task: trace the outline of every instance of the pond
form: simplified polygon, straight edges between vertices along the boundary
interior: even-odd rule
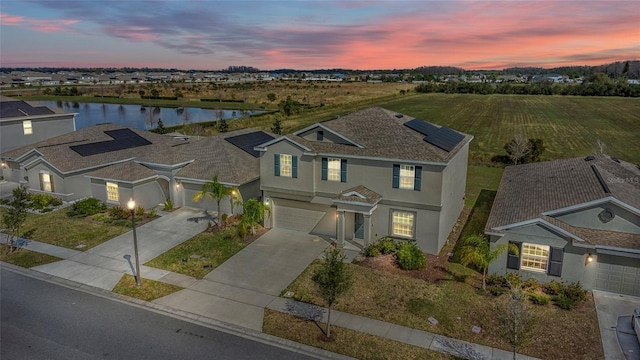
[[[165,127],[185,124],[236,118],[264,112],[263,110],[238,110],[206,109],[189,107],[167,108],[149,106],[93,103],[84,103],[68,101],[32,101],[52,108],[58,108],[70,112],[79,113],[76,117],[76,130],[103,123],[112,123],[143,130],[148,130],[157,127],[157,122],[161,119]]]

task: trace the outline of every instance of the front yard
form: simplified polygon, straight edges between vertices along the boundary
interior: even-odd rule
[[[357,264],[349,264],[354,280],[354,285],[348,293],[336,302],[334,309],[443,335],[510,351],[509,343],[500,336],[497,315],[502,298],[480,291],[478,275],[460,268],[458,264],[450,264],[444,261],[434,261],[436,257],[430,257],[431,264],[421,274],[416,272],[408,273],[390,266],[390,261],[383,256]],[[518,348],[518,352],[535,357],[554,359],[602,359],[603,353],[594,302],[590,294],[587,300],[571,311],[563,310],[553,305],[527,305],[534,320],[531,334],[524,345]],[[315,261],[285,290],[293,292],[295,300],[322,305],[322,301],[317,295],[311,276],[320,261]],[[474,325],[483,328],[479,334],[475,334],[470,330]],[[436,318],[438,325],[432,325],[428,317]]]

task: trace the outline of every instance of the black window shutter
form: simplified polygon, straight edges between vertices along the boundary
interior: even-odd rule
[[[398,164],[394,164],[393,167],[393,188],[399,188],[400,169],[400,165]]]
[[[520,268],[520,257],[513,253],[513,252],[509,251],[508,253],[507,264],[507,268],[510,269],[519,270]],[[521,242],[510,242],[518,247],[519,251],[518,250],[519,255],[521,254],[522,246],[521,247]]]
[[[278,154],[274,154],[274,175],[276,176],[280,176],[280,155]]]
[[[297,160],[297,156],[292,156],[292,176],[293,178],[297,178],[297,164],[298,164]]]
[[[560,277],[562,273],[562,269],[563,257],[564,253],[563,248],[556,248],[552,247],[550,250],[550,255],[548,269],[548,275],[552,276],[556,276]]]
[[[343,183],[346,183],[347,179],[347,160],[345,159],[341,159],[341,180],[339,180]]]
[[[414,181],[414,190],[416,191],[420,191],[421,189],[421,179],[422,167],[420,166],[415,166]]]
[[[321,172],[321,180],[327,180],[328,178],[328,159],[325,157],[324,156],[321,160],[322,169]]]

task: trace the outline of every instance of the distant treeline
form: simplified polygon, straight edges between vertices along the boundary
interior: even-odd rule
[[[425,93],[459,93],[482,94],[512,94],[535,95],[565,95],[588,96],[610,96],[633,97],[640,97],[640,85],[635,85],[629,84],[623,79],[618,81],[600,82],[585,82],[581,84],[557,84],[550,81],[545,81],[526,84],[510,84],[506,83],[496,84],[485,82],[476,83],[464,82],[452,82],[440,83],[432,82],[420,84],[415,88],[416,92]]]

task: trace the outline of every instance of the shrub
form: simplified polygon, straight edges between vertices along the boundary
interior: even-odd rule
[[[564,285],[554,280],[551,281],[543,285],[542,288],[543,292],[549,295],[554,296],[559,294],[563,292],[564,288]]]
[[[563,294],[559,294],[561,295],[558,295],[553,298],[554,304],[562,309],[566,310],[570,310],[574,308],[577,302],[573,300]]]
[[[528,278],[528,279],[522,282],[521,285],[522,289],[526,291],[534,291],[538,289],[540,285],[536,278]]]
[[[364,247],[363,252],[364,256],[369,257],[376,257],[381,255],[381,254],[377,246],[376,242],[373,242]]]
[[[106,211],[106,204],[95,198],[88,198],[74,203],[72,206],[70,206],[66,213],[68,217],[84,217],[97,214],[98,213]]]
[[[30,207],[36,210],[43,210],[49,207],[53,207],[62,205],[62,200],[53,196],[49,194],[43,193],[37,194],[31,194],[29,197]]]
[[[550,297],[545,294],[531,293],[528,296],[532,303],[538,305],[546,305],[550,302]]]
[[[172,201],[171,199],[167,199],[164,203],[164,210],[167,211],[173,210],[174,206]]]
[[[140,206],[138,206],[135,213],[137,217],[138,216],[144,216],[145,211],[144,207]]]
[[[565,285],[564,293],[567,297],[571,299],[575,299],[577,301],[584,301],[587,299],[586,294],[587,296],[587,291],[583,289],[579,282],[575,283],[572,283],[566,286]]]
[[[391,254],[395,253],[398,249],[398,245],[393,237],[385,237],[373,242],[365,247],[363,250],[364,255],[368,257],[374,257],[379,256],[382,254]]]
[[[504,294],[508,291],[506,288],[498,286],[491,286],[487,288],[487,290],[491,295],[496,296],[496,297]]]
[[[509,272],[506,276],[507,283],[514,287],[520,287],[522,283],[522,281],[520,273],[514,272]]]
[[[130,215],[130,211],[120,206],[114,206],[108,209],[109,216],[115,220],[120,220],[127,219]]]
[[[97,214],[92,217],[92,219],[95,221],[99,221],[105,223],[111,223],[115,220],[114,219],[107,215],[103,214]]]
[[[405,270],[418,270],[424,268],[426,265],[426,257],[424,254],[416,244],[412,242],[406,242],[400,245],[396,253],[397,260],[400,267]]]
[[[509,287],[506,277],[496,274],[491,274],[487,276],[487,285],[490,286],[496,287],[507,288]]]
[[[157,210],[154,208],[150,209],[147,213],[147,218],[155,218],[157,215]]]

